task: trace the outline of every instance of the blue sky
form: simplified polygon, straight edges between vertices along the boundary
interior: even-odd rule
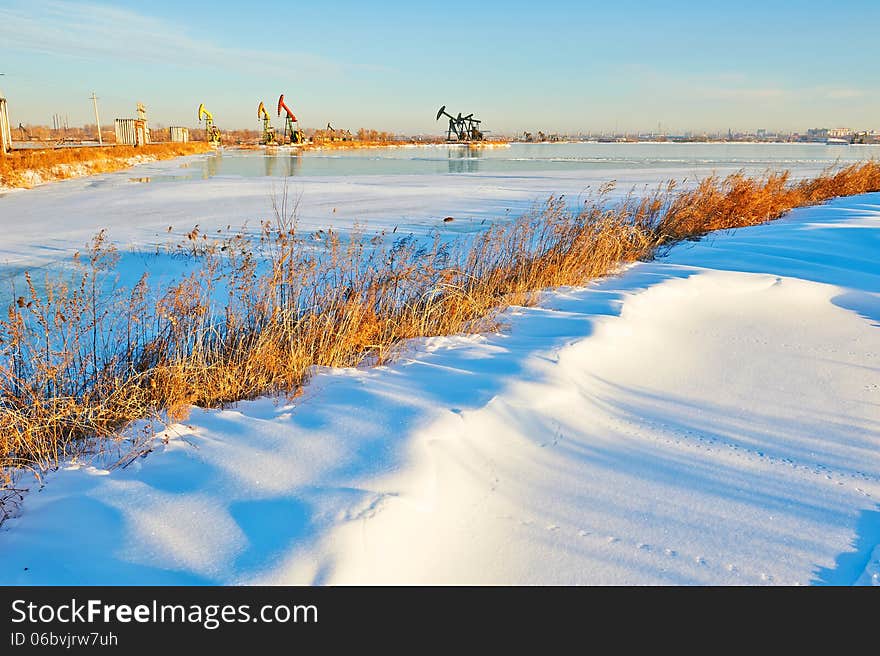
[[[4,0],[0,14],[0,85],[9,99],[12,123],[50,123],[52,113],[68,114],[72,125],[92,121],[90,92],[97,91],[103,120],[133,115],[136,101],[146,103],[151,123],[194,125],[197,105],[203,101],[223,128],[257,127],[256,106],[260,100],[272,107],[282,91],[305,127],[371,127],[409,133],[440,131],[433,117],[442,103],[454,111],[475,112],[494,132],[557,131],[665,130],[794,129],[831,125],[880,129],[880,4],[879,0],[724,2],[588,2],[537,1],[325,2],[170,2],[44,2]]]

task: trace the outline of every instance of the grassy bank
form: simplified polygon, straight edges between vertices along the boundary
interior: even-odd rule
[[[331,230],[301,234],[286,196],[277,199],[275,216],[263,223],[260,235],[226,234],[212,239],[195,229],[175,251],[189,263],[189,273],[172,284],[154,285],[146,273],[132,289],[112,289],[104,283],[118,265],[118,255],[102,232],[77,259],[78,277],[28,283],[0,321],[0,467],[5,488],[11,491],[20,472],[42,473],[71,455],[114,437],[131,420],[161,414],[180,419],[191,405],[210,407],[269,393],[294,393],[305,383],[313,366],[341,367],[387,362],[406,338],[481,331],[491,328],[497,312],[512,304],[531,304],[540,290],[561,285],[579,285],[618,271],[622,264],[654,257],[661,248],[714,231],[754,225],[778,218],[792,208],[818,203],[834,197],[880,190],[880,163],[866,162],[793,183],[786,173],[706,179],[682,192],[672,181],[649,193],[609,202],[610,184],[573,212],[559,199],[550,199],[540,212],[489,227],[484,234],[459,241],[426,243],[398,235],[341,237]]]
[[[166,159],[210,151],[211,147],[205,143],[191,142],[187,143],[162,143],[143,146],[74,147],[51,149],[23,149],[0,156],[0,186],[28,188],[46,182],[99,173],[111,172],[149,161]]]

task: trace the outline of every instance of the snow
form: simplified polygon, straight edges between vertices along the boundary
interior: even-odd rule
[[[26,496],[20,514],[0,528],[0,584],[384,583],[709,584],[880,584],[880,268],[880,194],[870,194],[794,211],[781,221],[676,246],[665,256],[584,288],[547,292],[537,307],[509,309],[499,333],[415,340],[390,367],[318,371],[300,398],[245,401],[221,410],[194,409],[189,419],[157,434],[151,454],[109,471],[105,459],[67,465]],[[441,192],[430,192],[430,180],[412,181],[395,207],[452,213],[468,205],[491,207],[495,182],[475,176],[445,183]],[[104,195],[113,210],[125,205],[140,214],[163,204],[164,186]],[[381,184],[314,180],[342,196],[380,204]],[[180,217],[205,210],[208,181],[180,203]],[[248,184],[254,199],[266,190],[257,182],[236,182],[237,199]],[[48,211],[56,201],[39,199],[35,212]],[[441,194],[454,195],[442,209],[435,204]]]

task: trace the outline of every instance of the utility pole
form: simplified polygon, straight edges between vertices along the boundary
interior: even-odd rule
[[[12,148],[12,143],[11,130],[9,124],[7,104],[2,92],[0,90],[0,157],[5,158],[8,150]],[[0,76],[5,76],[5,73],[0,73]]]
[[[94,109],[96,120],[99,144],[103,145],[100,122],[99,118],[96,93],[93,91],[91,98],[93,101]]]

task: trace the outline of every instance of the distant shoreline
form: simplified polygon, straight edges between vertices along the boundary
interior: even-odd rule
[[[369,142],[345,141],[325,143],[309,143],[294,147],[306,152],[317,150],[349,150],[379,148],[405,148],[409,147],[448,146],[475,148],[485,148],[508,147],[514,142],[503,140],[486,140],[475,142],[420,142],[416,141],[394,142]],[[275,146],[287,148],[292,146]],[[267,148],[272,148],[272,146],[263,146]]]
[[[51,182],[123,170],[147,162],[212,152],[218,148],[204,141],[193,141],[186,143],[161,142],[139,147],[116,145],[89,145],[55,148],[48,144],[46,148],[20,148],[0,158],[0,193],[30,188]],[[260,145],[238,144],[220,145],[220,149],[230,151],[253,151],[301,153],[379,149],[438,148],[494,149],[515,146],[552,146],[584,144],[610,146],[722,146],[810,146],[839,149],[862,146],[872,148],[880,144],[828,144],[821,142],[717,141],[604,141],[588,140],[524,141],[498,139],[479,142],[413,141],[387,142],[345,141],[288,145]]]

